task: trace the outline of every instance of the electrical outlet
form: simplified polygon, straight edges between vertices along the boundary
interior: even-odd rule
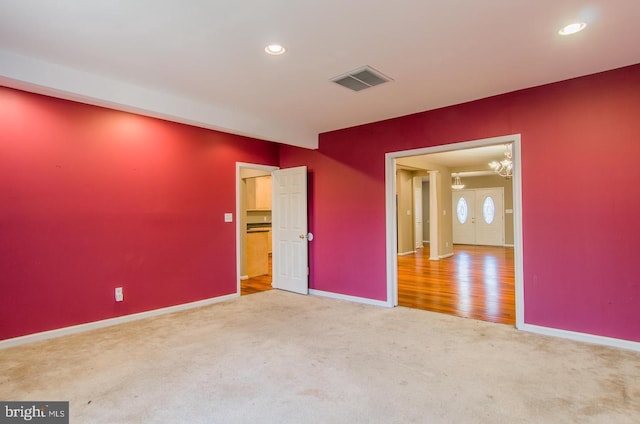
[[[115,290],[115,301],[118,302],[122,302],[123,300],[123,288],[121,287],[116,287]]]

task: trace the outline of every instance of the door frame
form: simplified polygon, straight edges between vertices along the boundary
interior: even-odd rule
[[[241,213],[240,207],[241,207],[240,201],[241,189],[241,169],[251,169],[269,172],[280,169],[279,167],[275,166],[240,162],[236,162],[236,188],[235,192],[236,204],[235,212],[236,242],[236,280],[237,284],[236,293],[239,297],[241,293],[241,254],[242,256],[241,247],[241,230],[240,225],[241,221],[240,217]],[[276,206],[272,204],[272,210]],[[271,253],[275,256],[275,251]],[[272,261],[274,259],[272,255]]]
[[[395,197],[396,193],[396,159],[404,157],[422,155],[502,144],[512,144],[513,175],[513,208],[514,230],[515,303],[516,315],[516,328],[522,328],[524,324],[523,252],[522,211],[521,139],[521,134],[508,135],[441,145],[387,153],[385,155],[386,251],[387,291],[387,306],[398,306],[398,280],[397,257],[397,225]]]

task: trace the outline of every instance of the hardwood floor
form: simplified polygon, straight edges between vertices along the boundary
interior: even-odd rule
[[[454,256],[436,261],[429,261],[429,246],[425,245],[424,249],[419,249],[417,253],[398,257],[398,303],[402,306],[445,313],[452,315],[511,325],[515,324],[515,307],[514,262],[513,248],[486,246],[454,245]]]
[[[454,245],[454,256],[436,261],[429,261],[429,246],[426,245],[416,253],[398,257],[398,304],[402,306],[444,313],[452,315],[511,325],[515,324],[515,301],[513,248],[486,246]],[[272,262],[269,256],[269,273],[241,281],[241,295],[247,295],[272,289]]]
[[[250,278],[246,280],[241,280],[241,295],[247,295],[260,292],[266,291],[272,289],[271,282],[272,284],[272,259],[269,255],[268,270],[269,268],[268,274],[263,275]]]

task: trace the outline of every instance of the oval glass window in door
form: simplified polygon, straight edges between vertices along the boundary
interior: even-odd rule
[[[457,203],[456,210],[457,218],[460,224],[464,224],[466,221],[468,217],[468,206],[466,201],[464,197],[460,197],[460,198]]]
[[[492,198],[493,197],[487,196],[484,201],[483,204],[483,218],[486,224],[490,224],[494,221],[495,215],[495,204]]]

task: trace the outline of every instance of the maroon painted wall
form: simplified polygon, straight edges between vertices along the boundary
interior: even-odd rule
[[[311,288],[386,301],[384,162],[384,153],[520,133],[522,153],[525,323],[635,341],[640,341],[640,279],[637,266],[640,246],[640,64],[625,68],[516,92],[455,106],[328,133],[321,134],[319,150],[315,151],[283,146],[280,152],[280,166],[308,165],[313,176],[312,201],[315,210],[309,226],[316,236],[310,251]]]
[[[235,161],[278,165],[278,145],[256,140],[18,91],[0,87],[0,340],[7,338],[234,293],[236,289],[235,223],[223,223],[224,212],[235,212]],[[115,286],[124,287],[125,302],[114,303]]]

